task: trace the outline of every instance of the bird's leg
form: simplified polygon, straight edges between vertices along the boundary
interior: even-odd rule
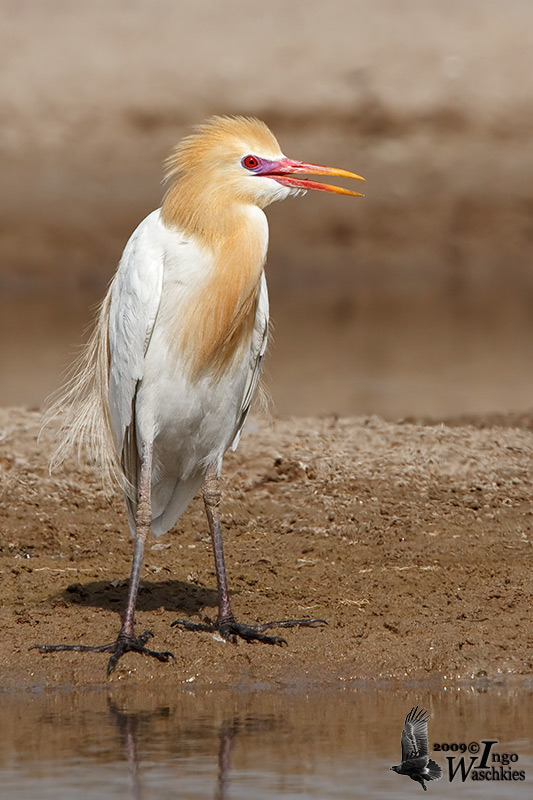
[[[236,642],[238,637],[250,641],[258,641],[269,644],[282,646],[288,644],[283,637],[265,635],[264,631],[272,628],[283,627],[287,628],[296,627],[314,627],[327,624],[323,619],[293,619],[276,621],[255,625],[249,625],[237,622],[234,617],[232,612],[225,565],[219,509],[221,499],[217,463],[212,463],[207,470],[203,490],[204,503],[214,552],[218,594],[218,615],[215,623],[194,623],[189,620],[177,620],[172,623],[173,627],[178,626],[191,631],[219,632],[225,639]]]
[[[93,652],[107,652],[111,653],[107,669],[108,675],[112,672],[121,656],[128,651],[133,651],[154,657],[160,661],[167,662],[169,658],[174,657],[172,653],[153,651],[146,647],[146,643],[153,634],[149,629],[136,638],[134,631],[134,616],[140,581],[140,572],[143,559],[146,537],[151,528],[151,488],[152,454],[153,446],[150,444],[143,447],[139,483],[138,501],[135,520],[136,530],[132,568],[129,582],[128,597],[121,627],[116,641],[99,646],[79,645],[35,645],[29,649],[37,649],[43,653],[62,651]]]
[[[216,464],[212,464],[208,469],[203,489],[204,504],[212,542],[215,562],[218,596],[218,613],[217,622],[219,626],[233,619],[225,563],[220,517],[220,511],[221,493]]]
[[[108,675],[113,671],[119,659],[125,652],[132,651],[139,652],[156,658],[161,661],[167,662],[174,655],[168,651],[161,652],[149,650],[145,645],[148,639],[154,635],[149,629],[136,638],[134,632],[135,611],[140,582],[140,572],[144,555],[145,542],[148,534],[151,530],[152,511],[151,506],[151,484],[153,443],[143,445],[139,483],[138,500],[135,519],[135,526],[136,530],[132,568],[129,582],[128,597],[122,624],[116,643],[108,664]]]

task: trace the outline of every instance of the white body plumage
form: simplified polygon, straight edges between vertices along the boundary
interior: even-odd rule
[[[185,316],[188,305],[210,282],[215,266],[211,254],[194,239],[164,225],[159,209],[142,221],[129,240],[110,289],[109,320],[109,407],[115,447],[126,465],[135,463],[143,442],[153,442],[152,496],[152,530],[157,537],[175,524],[201,486],[207,465],[214,462],[221,465],[224,452],[233,444],[235,448],[256,387],[267,344],[268,324],[268,296],[264,275],[261,271],[255,320],[251,338],[246,348],[239,348],[222,373],[214,376],[208,368],[197,376],[191,374],[179,336],[179,320]],[[264,212],[251,205],[247,212],[262,239],[262,263],[267,255],[268,228]],[[134,502],[129,501],[130,521],[134,531]]]

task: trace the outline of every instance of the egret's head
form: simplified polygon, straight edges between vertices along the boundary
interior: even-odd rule
[[[237,202],[251,203],[263,208],[272,202],[311,189],[350,195],[361,196],[360,193],[295,176],[308,175],[330,175],[365,180],[359,176],[348,171],[295,161],[285,157],[275,137],[264,123],[256,118],[215,116],[195,128],[194,133],[181,141],[167,163],[167,177],[180,183],[208,191],[214,199],[228,203]]]

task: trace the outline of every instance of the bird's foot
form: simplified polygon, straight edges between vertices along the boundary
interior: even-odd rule
[[[148,630],[137,637],[131,635],[120,633],[116,641],[99,646],[79,645],[34,645],[28,650],[37,649],[42,653],[49,653],[61,651],[90,652],[106,652],[111,653],[107,668],[107,674],[110,675],[114,670],[119,659],[127,652],[136,652],[153,657],[162,662],[168,662],[170,658],[174,658],[173,653],[166,651],[155,651],[146,647],[146,643],[153,635],[152,631]]]
[[[212,632],[217,632],[225,639],[236,644],[238,637],[248,642],[257,641],[272,645],[284,646],[288,643],[283,637],[266,635],[264,631],[273,628],[316,627],[327,625],[326,621],[322,619],[295,619],[275,621],[256,625],[250,625],[238,622],[233,618],[213,622],[209,620],[203,623],[195,623],[187,620],[178,619],[171,623],[171,627],[179,627],[189,631]]]

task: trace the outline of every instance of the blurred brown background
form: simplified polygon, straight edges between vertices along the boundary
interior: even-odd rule
[[[527,410],[533,405],[531,362],[533,334],[533,72],[531,68],[533,5],[529,0],[338,0],[301,2],[242,0],[120,0],[83,3],[70,0],[0,0],[0,178],[0,320],[1,404],[38,405],[60,383],[62,370],[75,354],[94,305],[103,294],[131,230],[161,201],[161,161],[192,124],[214,113],[256,114],[270,124],[287,156],[356,170],[368,179],[362,200],[316,194],[270,207],[271,241],[268,270],[275,334],[267,367],[277,412],[299,414],[376,412],[389,417]]]

